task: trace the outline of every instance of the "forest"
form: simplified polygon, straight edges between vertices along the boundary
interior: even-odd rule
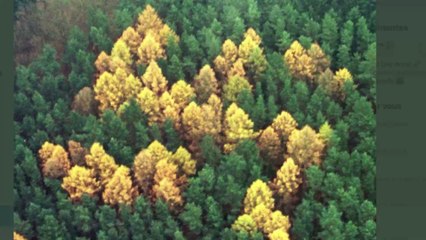
[[[376,136],[376,10],[375,1],[295,0],[196,1],[192,0],[14,0],[15,48],[16,75],[14,89],[15,110],[14,115],[15,146],[14,185],[14,240],[32,239],[53,240],[201,239],[342,240],[376,240]]]

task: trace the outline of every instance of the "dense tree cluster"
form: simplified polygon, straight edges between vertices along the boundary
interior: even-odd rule
[[[14,239],[241,239],[374,239],[376,234],[375,143],[375,8],[369,1],[274,1],[171,1],[113,0],[103,5],[94,1],[35,1],[18,1],[16,12],[16,35],[19,36],[15,88],[15,150],[14,187],[15,201],[14,218],[15,226]],[[23,28],[40,32],[31,36],[23,34]],[[57,18],[63,19],[58,26],[48,25]]]

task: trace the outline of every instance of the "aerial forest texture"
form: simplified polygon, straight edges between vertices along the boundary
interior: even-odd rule
[[[137,0],[15,0],[15,59],[16,63],[15,104],[14,231],[14,239],[66,240],[189,239],[214,240],[218,239],[325,240],[376,240],[375,136],[376,74],[375,1],[366,0],[354,1],[318,0],[218,1],[170,0],[151,1]]]

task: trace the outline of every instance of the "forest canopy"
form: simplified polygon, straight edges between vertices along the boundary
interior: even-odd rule
[[[92,1],[16,0],[15,25],[16,52],[15,113],[14,223],[15,227],[14,239],[254,239],[376,239],[375,143],[376,69],[375,6],[372,1],[255,1],[154,1],[132,0]]]

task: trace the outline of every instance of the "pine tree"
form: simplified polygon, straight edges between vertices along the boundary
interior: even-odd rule
[[[130,174],[130,169],[125,166],[119,166],[116,170],[109,182],[105,186],[104,191],[102,195],[104,202],[111,205],[126,204],[131,204],[134,198],[138,195],[136,189],[132,186],[132,182]]]
[[[322,124],[319,130],[319,135],[324,142],[327,143],[329,142],[332,137],[333,133],[333,130],[329,124],[327,120],[324,124]]]
[[[106,153],[103,147],[100,143],[95,142],[90,149],[90,154],[85,156],[87,166],[94,169],[96,176],[98,176],[100,181],[103,186],[108,183],[111,178],[118,167],[115,162],[114,158]]]
[[[244,213],[249,214],[252,212],[255,207],[261,204],[262,204],[268,209],[272,210],[274,207],[274,200],[272,196],[272,192],[266,183],[261,180],[255,180],[248,189],[244,200]]]
[[[198,102],[203,103],[207,101],[211,94],[218,94],[219,90],[218,86],[218,82],[215,76],[215,74],[211,67],[208,65],[204,65],[200,70],[198,75],[196,76],[195,76],[193,84],[197,97]]]
[[[292,132],[287,143],[287,147],[288,157],[290,157],[294,160],[296,164],[303,168],[309,166],[313,164],[319,165],[321,162],[321,158],[324,147],[324,144],[317,133],[310,127],[307,125],[300,130],[296,130]]]
[[[228,108],[225,115],[224,125],[225,141],[226,142],[224,146],[225,152],[231,152],[239,141],[245,139],[254,139],[258,134],[254,132],[253,128],[254,124],[246,113],[233,102]]]
[[[90,196],[94,196],[100,189],[100,184],[96,178],[94,170],[90,169],[77,165],[70,169],[68,176],[64,177],[62,185],[62,188],[66,190],[73,201],[80,200],[84,193]]]

